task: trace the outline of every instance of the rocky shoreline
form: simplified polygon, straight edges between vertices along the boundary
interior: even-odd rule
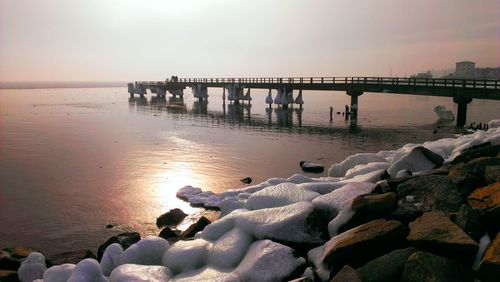
[[[50,260],[28,248],[6,248],[0,254],[0,281],[30,281],[41,278],[44,282],[59,281],[132,281],[142,279],[148,281],[213,281],[485,281],[497,281],[500,276],[500,141],[500,129],[491,125],[488,131],[477,131],[469,136],[418,145],[414,144],[395,152],[380,152],[376,154],[356,154],[329,168],[329,177],[312,179],[298,174],[286,179],[271,179],[263,183],[215,195],[193,187],[183,188],[180,197],[221,209],[221,218],[217,220],[202,217],[181,232],[175,228],[184,221],[186,216],[182,211],[174,209],[158,218],[159,236],[142,238],[136,233],[125,233],[111,238],[99,247],[97,255],[85,251]]]

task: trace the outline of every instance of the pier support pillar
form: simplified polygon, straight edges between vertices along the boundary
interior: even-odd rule
[[[462,127],[466,124],[467,110],[467,104],[471,102],[473,98],[463,97],[453,97],[453,101],[458,104],[457,117],[457,121],[456,126],[458,127]]]
[[[361,91],[347,91],[347,95],[351,97],[351,110],[353,114],[352,117],[355,118],[357,117],[358,110],[359,106],[358,101],[358,97],[362,95],[364,93]]]

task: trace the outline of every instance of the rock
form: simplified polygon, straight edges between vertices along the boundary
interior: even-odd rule
[[[487,167],[500,165],[500,158],[494,157],[481,157],[473,160],[465,164],[460,163],[454,166],[450,169],[450,175],[453,179],[454,182],[460,190],[461,194],[465,196],[469,194],[476,189],[484,186],[489,183],[485,180],[485,174]]]
[[[17,271],[21,264],[21,263],[19,260],[12,258],[10,254],[7,252],[4,251],[0,253],[0,270],[8,270]]]
[[[305,264],[306,262],[304,258],[296,256],[293,249],[270,240],[261,240],[253,243],[243,259],[238,266],[233,272],[239,279],[234,281],[286,281],[297,276],[304,271]]]
[[[158,217],[156,221],[156,224],[158,228],[162,228],[162,227],[166,226],[170,227],[175,226],[182,222],[182,221],[187,215],[182,210],[178,208],[174,208]]]
[[[114,225],[110,224],[109,224],[105,226],[105,228],[110,229],[114,227]]]
[[[10,253],[11,257],[18,259],[22,259],[28,257],[30,253],[34,252],[38,252],[39,251],[35,249],[30,247],[20,246],[14,246],[16,247],[6,248],[3,250],[6,251],[9,253]]]
[[[500,182],[497,182],[476,190],[468,196],[467,200],[469,204],[473,209],[478,211],[481,215],[481,220],[484,226],[487,228],[488,232],[494,236],[499,232],[500,228],[500,224],[498,224],[500,221]]]
[[[211,224],[211,221],[204,216],[202,216],[194,223],[190,226],[184,231],[182,232],[180,237],[183,239],[190,238],[194,237],[196,233],[202,231],[207,225]]]
[[[429,170],[436,168],[442,165],[444,160],[441,156],[423,147],[416,147],[408,154],[392,164],[387,170],[389,174],[394,178],[400,170],[408,170],[412,173]]]
[[[377,219],[344,232],[330,239],[324,246],[322,258],[323,263],[326,265],[335,273],[344,265],[349,265],[353,267],[358,267],[379,256],[393,250],[406,246],[406,241],[405,237],[407,233],[406,228],[398,221],[391,220]]]
[[[500,232],[493,241],[488,247],[480,263],[479,270],[479,274],[483,282],[489,282],[498,281],[500,274]]]
[[[423,176],[415,177],[397,186],[398,197],[401,198],[408,196],[414,196],[415,200],[415,206],[422,211],[427,211],[437,209],[449,213],[458,211],[462,203],[462,199],[460,195],[456,190],[455,186],[448,176],[438,175],[425,175]]]
[[[346,265],[329,281],[332,282],[360,282],[362,281],[358,276],[356,272],[353,268],[348,265]]]
[[[406,263],[402,274],[401,281],[408,282],[438,282],[462,282],[474,281],[473,274],[458,263],[452,260],[424,252],[419,251],[411,255],[408,259]]]
[[[320,164],[315,163],[306,161],[301,166],[301,167],[304,172],[317,173],[322,173],[324,170],[324,166]]]
[[[31,282],[34,280],[43,278],[43,274],[47,269],[45,262],[45,257],[41,253],[35,252],[31,252],[28,256],[21,264],[20,268],[18,270],[18,277],[21,282]]]
[[[478,248],[478,244],[456,225],[441,211],[431,211],[418,218],[410,224],[410,233],[408,237],[409,244],[421,250],[426,251],[442,256],[454,259],[465,264],[470,264],[474,261]]]
[[[55,255],[47,258],[51,266],[52,265],[58,265],[67,263],[76,264],[82,260],[88,258],[96,259],[96,256],[92,251],[88,250],[79,250],[75,251],[70,251],[58,254]]]
[[[406,262],[409,256],[413,254],[417,250],[411,247],[409,248],[396,250],[377,258],[369,262],[356,270],[359,278],[364,282],[375,282],[396,281],[400,281],[403,270]]]
[[[485,229],[481,226],[480,212],[471,208],[469,205],[463,204],[460,209],[458,213],[454,217],[453,222],[458,226],[472,238],[478,242],[485,233]]]
[[[353,201],[351,207],[355,212],[353,216],[349,222],[340,229],[340,232],[347,230],[359,225],[378,218],[384,217],[396,208],[397,204],[397,195],[393,192],[389,192],[383,194],[369,195],[371,194],[357,196]]]
[[[252,178],[248,177],[246,177],[242,179],[239,180],[243,183],[246,184],[250,184],[252,182]]]
[[[484,143],[482,144],[470,147],[464,151],[451,162],[453,164],[461,163],[465,163],[469,162],[474,159],[481,157],[493,157],[497,155],[500,151],[500,145],[491,145],[491,143]]]
[[[106,248],[110,245],[114,243],[116,243],[120,244],[123,248],[124,249],[126,249],[133,244],[137,242],[141,239],[140,234],[136,232],[125,232],[113,237],[109,238],[104,244],[100,245],[98,249],[97,260],[100,261]]]
[[[162,238],[167,240],[170,239],[177,239],[179,236],[179,234],[174,231],[170,228],[169,227],[165,227],[159,234],[158,236]]]
[[[486,166],[484,174],[484,178],[487,183],[490,184],[496,182],[500,182],[500,165],[489,165],[491,166]]]
[[[125,264],[118,267],[112,271],[109,281],[112,282],[142,281],[159,282],[165,281],[169,281],[173,276],[171,272],[167,267],[155,265],[154,266],[148,265]]]
[[[0,270],[0,281],[9,282],[15,282],[19,281],[19,279],[16,271],[6,270]]]
[[[406,224],[413,221],[422,215],[424,211],[423,210],[420,206],[417,206],[413,203],[408,203],[403,197],[398,203],[398,207],[389,214],[388,218],[400,221]]]

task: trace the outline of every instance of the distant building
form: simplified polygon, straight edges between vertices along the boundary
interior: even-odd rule
[[[456,67],[455,71],[454,76],[461,77],[465,77],[467,78],[476,76],[475,75],[475,62],[467,61],[456,62]]]
[[[492,68],[491,67],[481,68],[476,68],[475,62],[467,61],[456,62],[456,68],[454,73],[446,76],[452,78],[464,78],[487,79],[500,79],[500,67],[496,67]]]
[[[432,78],[433,76],[431,72],[432,71],[426,71],[428,72],[423,72],[415,74],[410,76],[412,78]]]

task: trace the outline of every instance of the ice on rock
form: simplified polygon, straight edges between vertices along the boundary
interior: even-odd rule
[[[164,239],[159,237],[153,236],[149,236],[145,238],[132,245],[121,255],[120,260],[120,264],[130,264],[153,265],[162,265],[162,258],[164,254],[169,247],[169,243]]]
[[[31,282],[34,280],[42,278],[44,273],[47,269],[45,262],[45,257],[41,253],[35,252],[31,252],[28,256],[21,264],[18,270],[18,276],[19,280],[23,282],[27,281]]]
[[[387,162],[369,162],[371,163],[357,165],[354,167],[348,170],[345,175],[345,178],[352,178],[358,175],[363,175],[377,170],[390,168],[388,167],[391,165]]]
[[[375,183],[383,179],[384,179],[384,177],[387,173],[385,169],[381,169],[379,170],[378,170],[361,175],[358,175],[352,178],[337,182],[339,183],[337,184],[346,184],[356,182],[366,182]]]
[[[176,196],[181,199],[183,199],[189,201],[190,197],[192,197],[197,194],[202,193],[202,189],[200,188],[193,187],[188,185],[183,187],[177,191]]]
[[[322,229],[320,231],[321,225],[315,222],[317,215],[311,202],[301,202],[285,206],[251,211],[243,213],[235,219],[237,227],[259,239],[269,239],[282,242],[299,243],[310,243],[312,244],[324,242]]]
[[[252,194],[248,199],[245,204],[245,208],[249,210],[256,210],[266,208],[278,207],[287,205],[303,201],[310,201],[321,194],[315,192],[309,191],[303,188],[303,186],[298,186],[297,184],[289,183],[283,183],[277,185],[268,187]]]
[[[374,153],[357,153],[359,154],[352,155],[347,158],[343,161],[337,164],[333,164],[328,171],[328,175],[332,177],[343,177],[349,169],[355,166],[360,164],[364,164],[372,162],[385,162],[386,160]]]
[[[491,240],[488,234],[486,234],[480,238],[479,243],[479,248],[477,252],[475,261],[474,262],[472,267],[474,270],[478,270],[480,262],[487,248],[491,242]]]
[[[317,247],[310,250],[307,255],[308,262],[309,262],[313,265],[316,270],[316,272],[321,280],[324,281],[328,281],[329,279],[330,274],[330,270],[324,265],[323,260],[324,245],[322,245]]]
[[[79,262],[74,269],[73,273],[67,281],[70,282],[106,282],[108,281],[102,273],[99,263],[96,260],[88,258],[90,259],[85,259]]]
[[[499,128],[500,126],[500,119],[494,119],[488,122],[488,128]]]
[[[201,238],[210,241],[215,241],[228,232],[233,229],[236,225],[236,219],[244,216],[249,211],[245,209],[238,209],[233,211],[227,215],[212,223],[205,227],[201,234]]]
[[[311,178],[304,175],[299,174],[295,174],[288,178],[287,179],[288,182],[298,184],[310,182],[314,182],[315,180]]]
[[[220,282],[240,282],[237,276],[231,272],[222,271],[208,267],[199,270],[183,273],[178,275],[174,277],[174,281],[179,282],[205,282],[209,281]]]
[[[243,232],[239,228],[235,228],[227,233],[216,241],[209,250],[208,255],[208,265],[215,268],[220,269],[230,269],[236,267],[245,255],[249,247],[252,243],[254,241],[252,236],[248,234]]]
[[[459,137],[455,143],[455,148],[450,155],[449,159],[452,160],[459,155],[466,149],[470,147],[484,143],[485,143],[485,139],[491,135],[482,131],[478,131],[473,134],[467,135],[466,135]]]
[[[408,169],[403,169],[405,170],[401,170],[397,172],[396,177],[396,178],[400,178],[412,176],[411,170],[410,172]]]
[[[220,210],[221,215],[219,216],[223,217],[235,210],[244,208],[245,207],[246,199],[241,199],[241,197],[237,196],[232,196],[226,198],[221,201]],[[246,194],[248,193],[243,193]]]
[[[350,183],[330,193],[318,197],[312,201],[314,207],[320,211],[331,220],[328,225],[328,230],[331,237],[332,237],[338,234],[338,229],[343,225],[349,221],[354,214],[354,212],[351,207],[353,199],[357,196],[370,193],[375,189],[376,185],[372,183],[362,182],[360,183]]]
[[[121,245],[117,243],[113,243],[106,248],[101,260],[100,265],[104,275],[109,276],[113,270],[114,269],[118,266],[120,265],[120,260],[122,255],[124,251],[122,246]]]
[[[196,239],[191,241],[179,241],[172,245],[165,253],[162,260],[162,264],[167,267],[175,274],[181,273],[198,269],[204,267],[207,263],[207,256],[208,250],[212,243],[202,239]]]
[[[320,181],[322,182],[307,183],[299,184],[298,186],[306,190],[314,192],[321,194],[325,194],[329,193],[338,188],[342,187],[346,183],[340,183],[337,181]]]
[[[488,131],[489,135],[489,137],[485,138],[484,140],[485,144],[486,142],[490,142],[493,145],[499,145],[500,143],[500,128],[494,128],[490,133],[490,130]]]
[[[267,281],[283,281],[299,268],[305,265],[305,259],[303,258],[294,256],[294,250],[281,244],[269,240],[255,241],[242,261],[234,271],[233,273],[236,274],[240,281],[258,281],[262,282]]]
[[[161,282],[168,281],[172,277],[172,273],[168,268],[163,266],[159,266],[130,264],[125,264],[116,268],[111,274],[109,281],[112,282],[119,282],[140,281],[157,282]]]
[[[431,159],[428,155],[430,152],[426,149],[420,146],[415,148],[409,153],[397,161],[392,164],[387,170],[391,177],[396,177],[397,173],[402,170],[408,170],[413,173],[423,171],[430,170],[442,164],[443,160],[438,156],[439,160],[440,159],[440,163],[435,163],[439,161],[436,159]]]
[[[46,282],[65,282],[70,278],[73,273],[76,266],[77,265],[73,264],[68,263],[66,264],[58,265],[50,267],[43,275],[43,281]]]

